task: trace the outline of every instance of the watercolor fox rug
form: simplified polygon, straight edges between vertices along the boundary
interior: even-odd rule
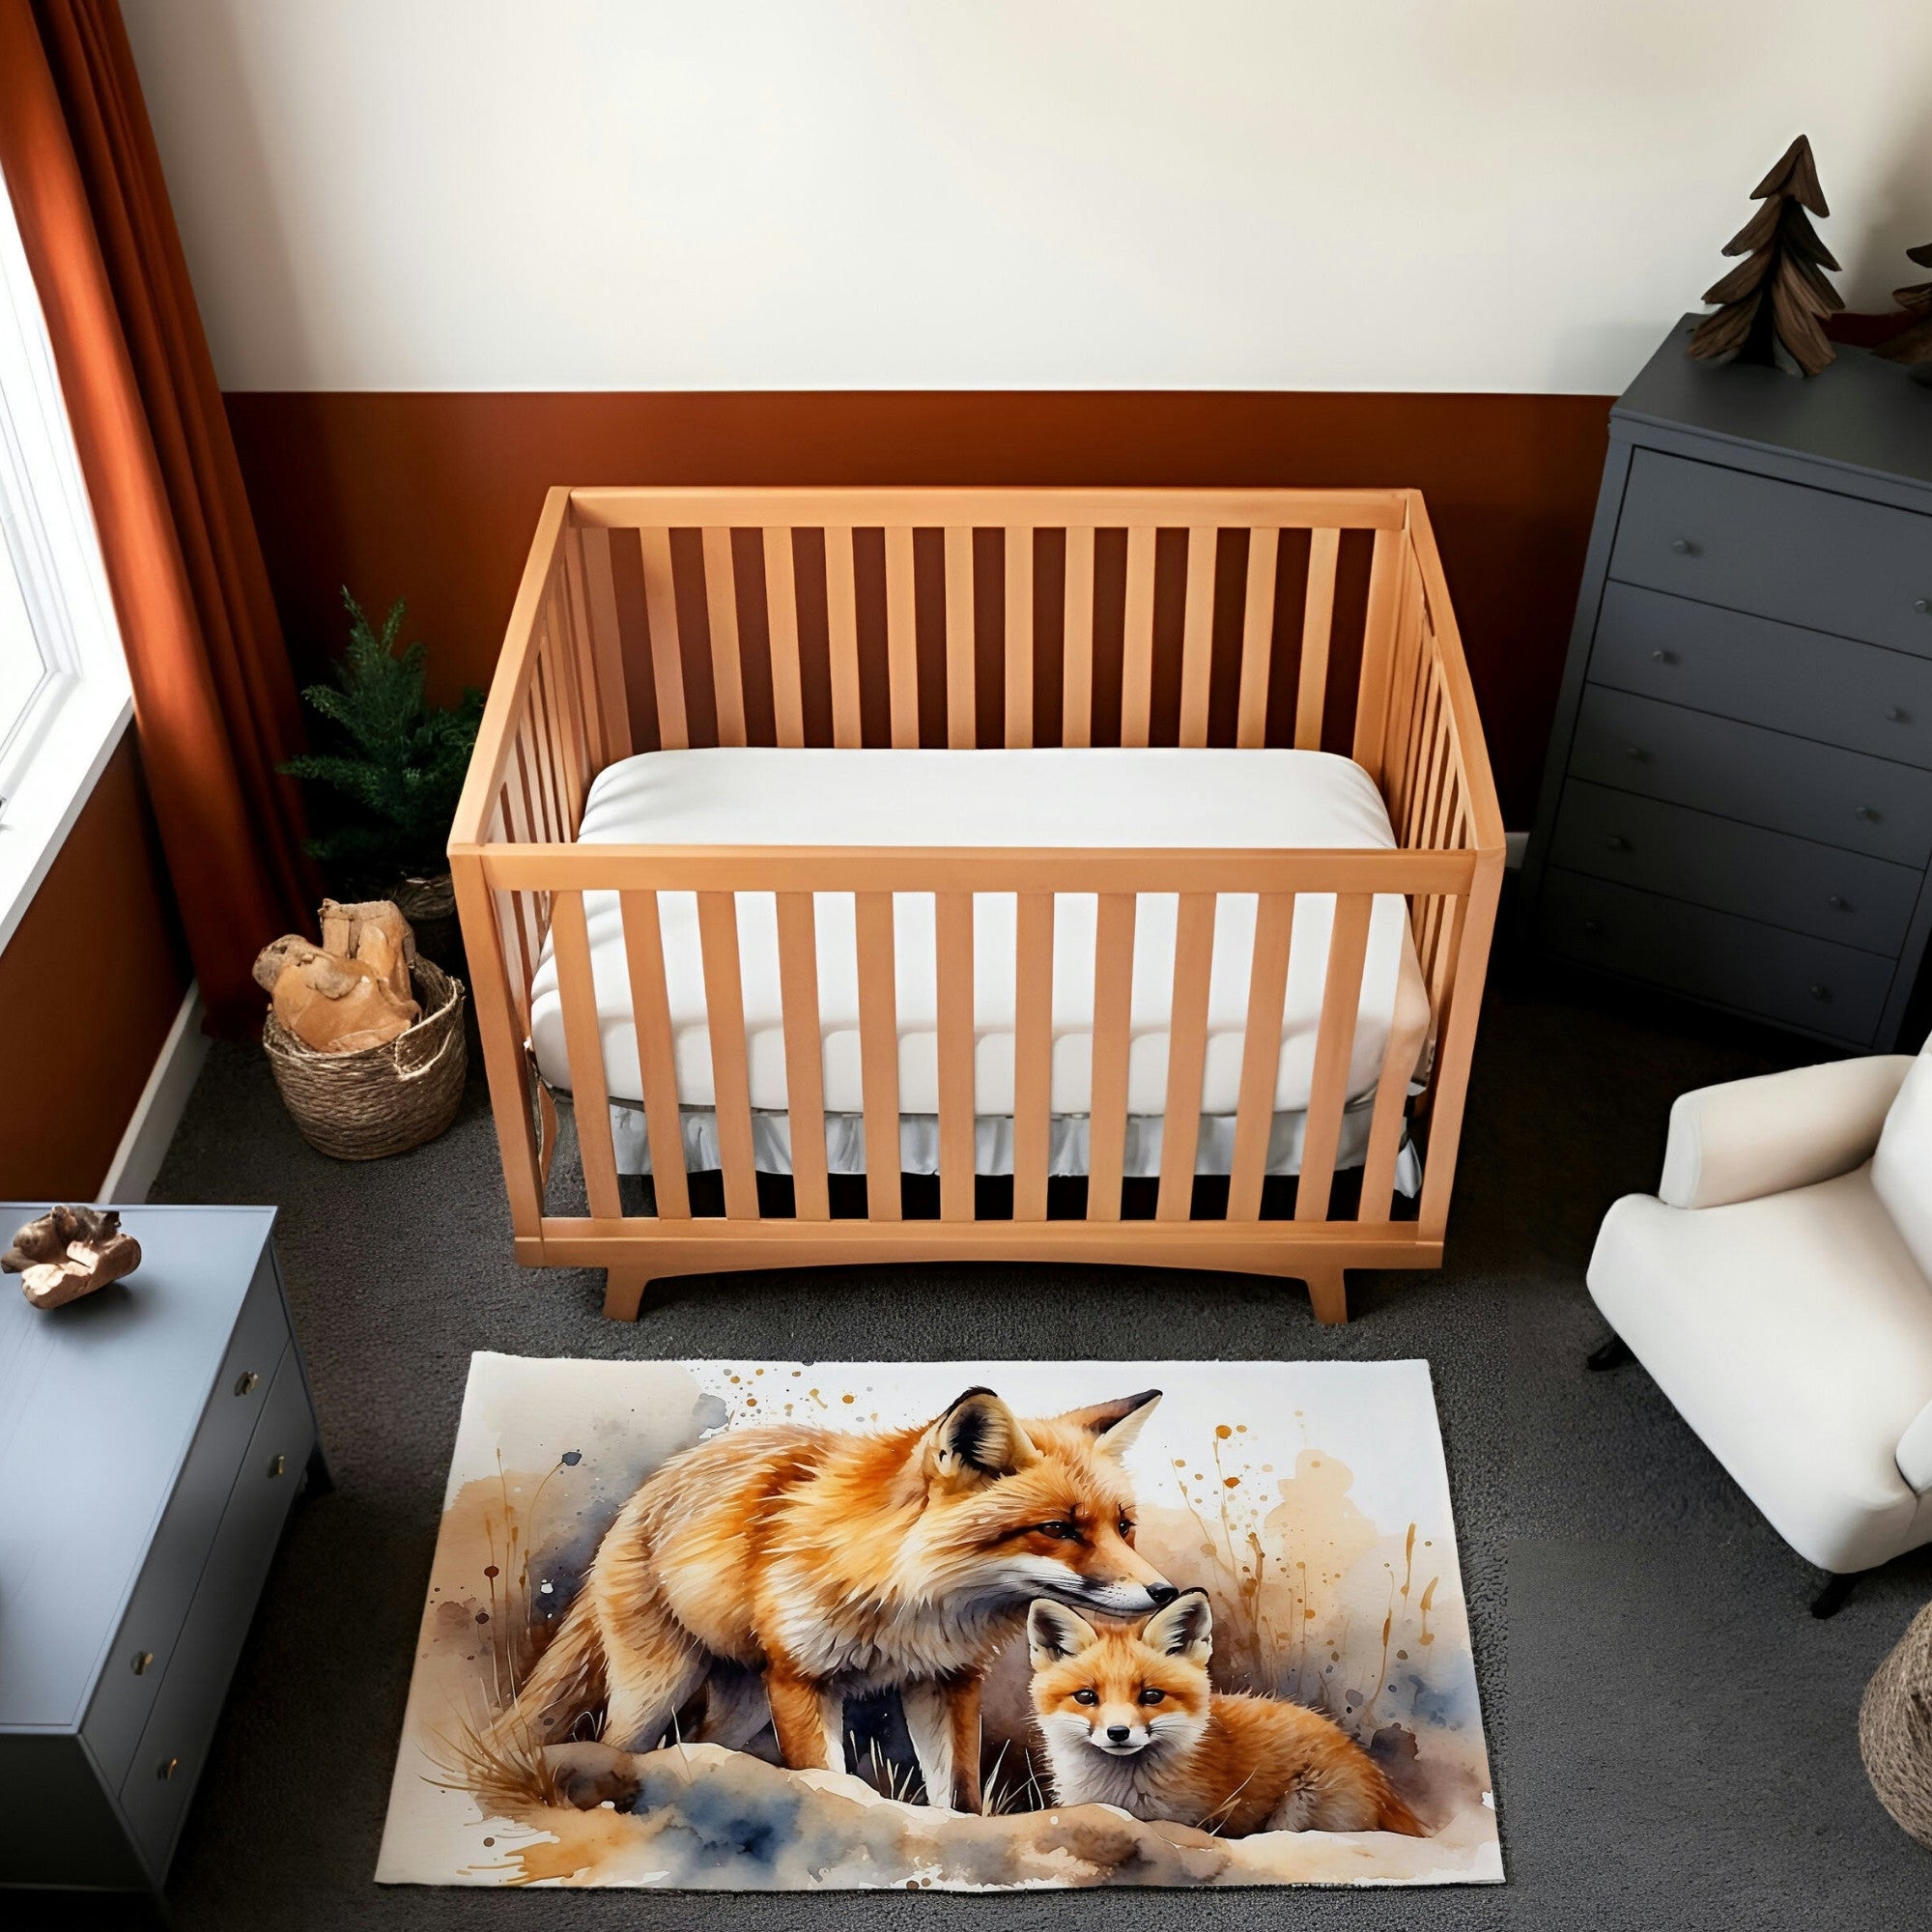
[[[1499,1882],[1502,1865],[1439,1435],[1427,1363],[681,1363],[537,1360],[480,1353],[472,1357],[377,1877],[390,1883],[792,1889]]]

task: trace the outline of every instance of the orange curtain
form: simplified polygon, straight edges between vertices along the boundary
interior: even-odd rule
[[[272,936],[308,925],[317,893],[302,850],[299,797],[273,768],[301,745],[295,684],[122,18],[114,0],[0,0],[0,161],[43,308],[99,535],[130,674],[141,753],[186,936],[213,1031],[243,1033],[258,1025],[264,999],[249,978],[254,953]]]

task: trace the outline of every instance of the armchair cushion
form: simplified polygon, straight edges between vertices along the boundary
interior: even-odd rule
[[[1873,1186],[1923,1273],[1932,1279],[1932,1046],[1915,1060],[1884,1124],[1872,1161]]]
[[[1822,1064],[1703,1089],[1681,1094],[1672,1108],[1660,1199],[1670,1208],[1708,1208],[1807,1186],[1848,1172],[1871,1158],[1895,1097],[1915,1064],[1911,1056],[1889,1055]],[[1932,1086],[1925,1093],[1927,1140],[1932,1142]],[[1920,1262],[1932,1260],[1932,1207],[1927,1209],[1927,1246]]]
[[[1901,1439],[1896,1458],[1901,1474],[1921,1497],[1932,1499],[1932,1400],[1926,1406],[1907,1428]]]

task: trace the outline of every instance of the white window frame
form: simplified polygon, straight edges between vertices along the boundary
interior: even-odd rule
[[[0,185],[0,531],[46,669],[22,717],[0,747],[0,951],[5,949],[132,718],[131,694],[121,639],[93,516],[42,309],[9,198]]]

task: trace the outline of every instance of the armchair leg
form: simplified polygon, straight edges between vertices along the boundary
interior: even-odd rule
[[[1843,1606],[1853,1592],[1861,1573],[1835,1573],[1830,1575],[1809,1607],[1812,1617],[1822,1620],[1834,1616]]]
[[[1587,1356],[1587,1368],[1593,1372],[1605,1372],[1618,1368],[1636,1359],[1633,1351],[1621,1337],[1612,1334],[1608,1339]]]

